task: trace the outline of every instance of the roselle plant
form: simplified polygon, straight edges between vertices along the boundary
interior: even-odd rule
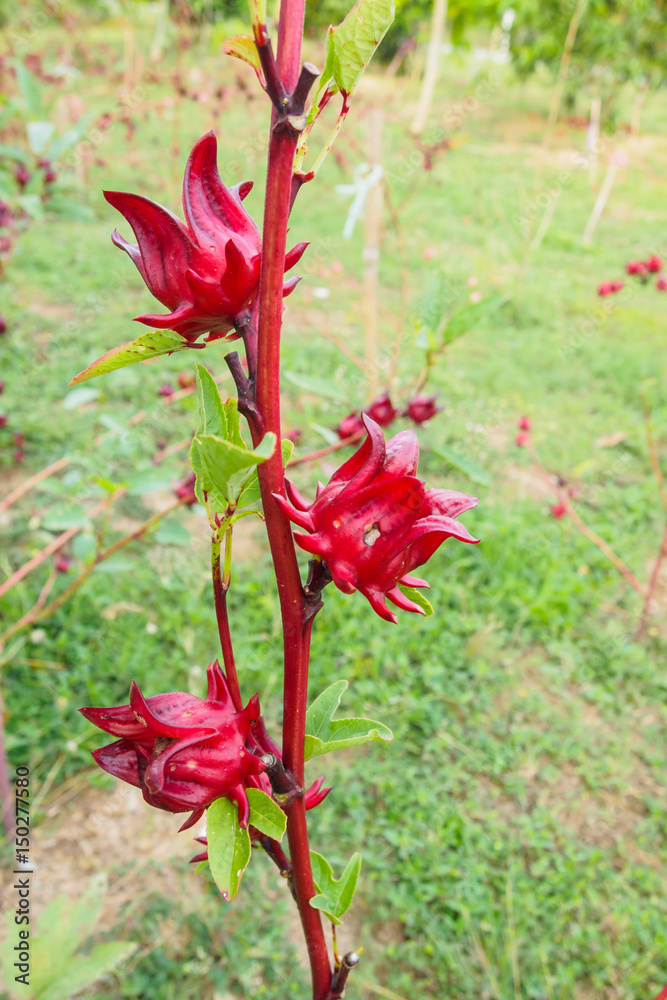
[[[106,197],[132,227],[136,244],[114,231],[113,242],[130,256],[150,291],[169,312],[141,315],[137,320],[156,329],[110,351],[73,380],[74,384],[149,357],[186,350],[215,351],[217,341],[241,340],[245,357],[234,351],[225,355],[238,395],[224,401],[206,366],[195,364],[200,422],[191,447],[193,479],[180,485],[179,502],[204,504],[210,525],[213,594],[223,661],[210,664],[205,699],[179,692],[143,694],[133,683],[128,705],[81,709],[86,718],[117,739],[93,753],[99,766],[140,789],[148,805],[185,815],[183,830],[206,817],[205,851],[192,860],[208,867],[225,901],[234,899],[254,847],[265,851],[287,881],[299,911],[310,960],[314,1000],[335,1000],[343,995],[348,975],[360,957],[355,953],[329,955],[322,919],[338,925],[351,904],[362,861],[356,852],[338,879],[323,854],[310,850],[306,812],[328,796],[321,777],[305,792],[304,765],[307,760],[372,740],[391,740],[391,730],[369,719],[333,719],[348,682],[337,679],[308,706],[310,635],[330,582],[348,595],[359,589],[382,620],[397,622],[385,599],[399,609],[424,614],[433,611],[420,591],[429,584],[411,574],[448,538],[476,541],[456,518],[478,501],[458,492],[426,488],[417,476],[419,450],[415,430],[402,431],[386,442],[382,428],[397,415],[388,397],[376,401],[374,412],[358,418],[359,447],[309,503],[284,476],[293,442],[281,439],[280,342],[284,299],[300,279],[283,277],[307,249],[304,243],[287,252],[288,218],[301,187],[313,179],[347,116],[358,81],[393,18],[392,0],[360,0],[339,26],[328,30],[324,72],[300,59],[305,0],[282,0],[275,58],[261,3],[250,0],[253,38],[236,37],[223,50],[250,63],[272,104],[263,231],[262,235],[242,205],[250,184],[227,188],[218,174],[215,137],[211,132],[196,143],[187,162],[183,190],[184,221],[143,195],[107,191]],[[283,723],[279,744],[271,737],[255,694],[244,706],[227,607],[235,523],[247,515],[264,519],[280,599],[284,652]],[[321,112],[339,94],[341,101],[333,131],[309,169],[306,164],[309,138]],[[294,541],[311,556],[307,578],[303,582]],[[433,399],[419,400],[418,422],[432,416]],[[251,447],[242,435],[241,416],[248,427]],[[316,93],[307,109],[308,94],[319,77]],[[302,530],[293,536],[292,521]]]

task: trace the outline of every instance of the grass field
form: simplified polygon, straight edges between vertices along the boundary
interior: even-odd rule
[[[625,261],[666,251],[664,196],[667,108],[664,96],[648,99],[640,135],[606,134],[597,185],[615,148],[628,155],[591,246],[580,241],[597,193],[580,162],[586,131],[562,123],[548,149],[542,143],[550,92],[543,80],[519,87],[507,68],[479,64],[462,54],[446,62],[432,113],[431,139],[452,138],[428,171],[407,130],[418,91],[410,78],[365,83],[338,148],[340,153],[298,197],[290,238],[313,242],[299,270],[305,278],[288,301],[284,345],[286,426],[303,430],[297,456],[327,445],[323,430],[368,401],[371,389],[363,362],[362,225],[348,242],[340,234],[349,203],[335,190],[365,158],[370,107],[384,107],[383,157],[387,178],[380,274],[382,334],[378,383],[386,380],[397,336],[401,338],[393,395],[405,401],[423,365],[415,321],[443,287],[456,310],[476,291],[507,300],[438,358],[428,384],[446,408],[421,434],[425,479],[481,497],[465,521],[482,545],[445,544],[428,567],[434,617],[402,616],[395,628],[374,618],[363,598],[328,589],[315,629],[311,688],[314,695],[340,676],[350,679],[347,708],[390,724],[396,740],[325,758],[311,776],[324,772],[335,792],[312,816],[312,845],[339,866],[360,846],[364,870],[343,941],[365,950],[348,996],[394,1000],[565,1000],[649,1000],[665,985],[667,818],[665,767],[667,591],[662,581],[644,642],[634,642],[642,601],[570,520],[550,517],[551,498],[525,450],[514,446],[517,417],[529,413],[545,466],[578,485],[577,510],[644,582],[660,547],[664,518],[647,450],[641,393],[650,399],[659,454],[666,451],[665,344],[666,293],[630,284],[611,301],[596,298],[598,283],[622,276]],[[225,908],[212,885],[185,865],[194,847],[174,816],[147,820],[142,809],[104,811],[106,799],[119,802],[115,783],[90,767],[90,752],[101,740],[75,709],[124,700],[132,678],[148,693],[177,687],[201,694],[206,664],[219,653],[210,596],[206,520],[195,510],[171,514],[148,544],[138,541],[95,571],[78,593],[52,616],[8,641],[0,659],[11,764],[31,763],[41,806],[36,852],[43,855],[43,901],[64,889],[81,893],[101,856],[109,882],[102,938],[134,938],[141,946],[121,977],[102,981],[99,997],[201,1000],[302,995],[307,977],[291,942],[291,899],[263,857],[254,857],[237,902]],[[211,38],[180,52],[179,71],[194,99],[173,96],[174,52],[133,80],[132,128],[114,118],[87,162],[62,180],[91,216],[65,220],[47,215],[20,234],[0,292],[10,332],[0,340],[1,408],[10,418],[1,434],[0,496],[64,454],[72,461],[2,515],[4,578],[68,526],[83,526],[69,550],[75,562],[51,593],[56,596],[85,564],[94,535],[86,516],[112,483],[129,485],[109,516],[108,541],[128,533],[169,501],[171,485],[188,472],[186,449],[152,465],[155,453],[188,437],[197,422],[193,395],[166,404],[156,390],[190,368],[184,353],[88,382],[96,396],[69,395],[68,380],[105,350],[142,332],[130,319],[153,306],[133,266],[109,241],[112,228],[129,229],[101,197],[102,188],[136,191],[179,211],[181,170],[191,144],[211,126],[217,130],[224,181],[258,180],[246,204],[260,218],[266,108],[245,71],[220,62]],[[243,531],[229,598],[244,697],[258,690],[267,719],[278,719],[281,657],[277,601],[261,531]],[[95,118],[123,107],[124,25],[120,20],[79,32],[35,31],[24,51],[43,51],[46,69],[68,55],[79,72],[67,84],[43,84],[45,100],[62,111],[65,92],[77,94]],[[35,603],[52,567],[49,561],[8,593],[0,605],[5,630]],[[334,468],[327,462],[299,469],[294,478],[306,494]],[[546,207],[556,200],[552,220],[538,248],[529,247]],[[222,345],[196,356],[223,376]],[[13,463],[12,431],[25,434],[24,462]],[[133,25],[137,53],[149,49],[148,25]]]

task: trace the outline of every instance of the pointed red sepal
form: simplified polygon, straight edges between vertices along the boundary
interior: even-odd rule
[[[180,827],[178,832],[182,832],[193,827],[201,818],[204,814],[205,811],[204,807],[199,809],[195,809]],[[196,838],[197,840],[201,840],[201,838]]]

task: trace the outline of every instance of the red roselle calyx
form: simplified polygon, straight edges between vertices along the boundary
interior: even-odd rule
[[[442,411],[443,407],[437,406],[436,402],[438,397],[434,396],[417,396],[410,400],[405,411],[405,415],[418,424],[422,424],[433,418],[436,414]]]
[[[382,427],[388,426],[396,418],[397,413],[391,402],[388,391],[374,400],[365,411],[370,418]]]
[[[192,815],[181,829],[187,828],[198,820],[206,807],[222,795],[237,803],[241,826],[246,827],[250,816],[245,783],[256,784],[266,765],[246,747],[252,728],[260,719],[258,696],[254,695],[242,712],[235,711],[224,674],[216,661],[208,667],[208,692],[205,700],[180,692],[157,695],[145,700],[135,682],[131,686],[130,705],[107,708],[84,708],[79,710],[87,719],[104,731],[118,737],[117,741],[92,752],[94,759],[104,770],[141,789],[146,803],[174,813],[191,811]]]
[[[379,616],[395,623],[398,617],[385,605],[386,597],[401,609],[424,614],[423,610],[399,590],[399,583],[409,587],[429,587],[425,581],[410,576],[411,571],[426,562],[447,537],[454,537],[466,542],[478,542],[455,518],[478,503],[477,499],[454,491],[424,488],[424,484],[416,477],[419,449],[415,431],[402,431],[386,443],[380,426],[367,416],[363,417],[368,437],[354,454],[332,477],[326,487],[320,487],[315,502],[309,505],[290,482],[285,483],[289,502],[278,494],[273,494],[286,516],[311,534],[294,533],[299,546],[324,561],[337,587],[347,594],[359,589]]]
[[[141,195],[112,191],[104,192],[106,200],[122,214],[133,229],[138,244],[129,244],[114,230],[112,241],[130,256],[152,294],[171,312],[167,315],[147,314],[137,317],[137,321],[155,328],[173,330],[191,344],[202,334],[208,334],[207,340],[238,336],[233,330],[238,319],[251,307],[258,288],[261,254],[261,239],[257,228],[241,203],[252,188],[252,182],[246,182],[227,189],[221,180],[217,167],[217,140],[211,131],[196,143],[188,159],[183,184],[183,203],[186,225],[167,209]],[[285,255],[285,271],[297,263],[308,244],[302,242]],[[285,294],[292,290],[298,279],[293,278],[285,283]]]
[[[343,418],[336,428],[336,432],[341,440],[343,440],[354,435],[363,433],[365,429],[361,418],[356,411]]]

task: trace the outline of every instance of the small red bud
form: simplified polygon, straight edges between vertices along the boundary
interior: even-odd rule
[[[397,413],[390,400],[389,393],[386,392],[374,400],[365,411],[368,416],[382,427],[388,426],[396,418]]]
[[[158,395],[162,397],[171,397],[174,393],[174,389],[172,385],[167,383],[162,385],[158,390]]]
[[[16,431],[13,435],[13,441],[16,448],[21,449],[25,442],[25,435],[21,432]]]
[[[552,506],[550,510],[553,517],[558,520],[562,519],[566,515],[567,511],[566,507],[562,504],[557,504]]]
[[[177,381],[180,388],[183,389],[191,388],[195,383],[195,379],[194,375],[184,372],[178,375]]]
[[[298,443],[302,436],[302,432],[299,428],[294,428],[287,433],[287,438],[294,443]]]
[[[191,472],[190,476],[175,487],[174,492],[178,499],[183,501],[189,506],[191,506],[198,502],[194,489],[196,478],[195,474]]]
[[[628,275],[642,276],[646,274],[648,270],[646,263],[642,261],[629,261],[626,266],[626,271]]]
[[[523,431],[516,435],[515,442],[517,446],[522,447],[526,447],[530,440],[530,436],[529,432],[523,432]]]
[[[519,420],[517,424],[518,428],[523,431],[531,431],[531,422],[529,416],[523,415]]]
[[[69,570],[71,563],[71,559],[67,555],[61,554],[56,557],[55,563],[55,568],[58,573],[65,573]]]
[[[6,321],[4,317],[0,316],[0,335],[5,334],[7,331],[7,325]]]
[[[667,277],[659,277],[656,282],[656,289],[660,291],[667,291]]]
[[[661,258],[656,255],[651,255],[645,263],[648,271],[652,273],[657,273],[661,271],[663,267],[663,262]]]
[[[336,432],[341,440],[343,440],[356,434],[363,433],[365,430],[363,422],[357,412],[352,412],[341,421],[336,428]]]
[[[0,428],[3,428],[7,426],[9,419],[8,415],[4,414],[0,414]]]
[[[13,458],[15,463],[20,463],[24,458],[24,453],[22,450],[18,450],[14,453]]]
[[[16,181],[22,190],[30,180],[31,175],[24,164],[18,164],[15,169],[14,173]]]
[[[417,424],[422,424],[431,419],[438,413],[442,411],[443,407],[436,406],[437,395],[432,396],[417,396],[409,401],[405,414]]]

